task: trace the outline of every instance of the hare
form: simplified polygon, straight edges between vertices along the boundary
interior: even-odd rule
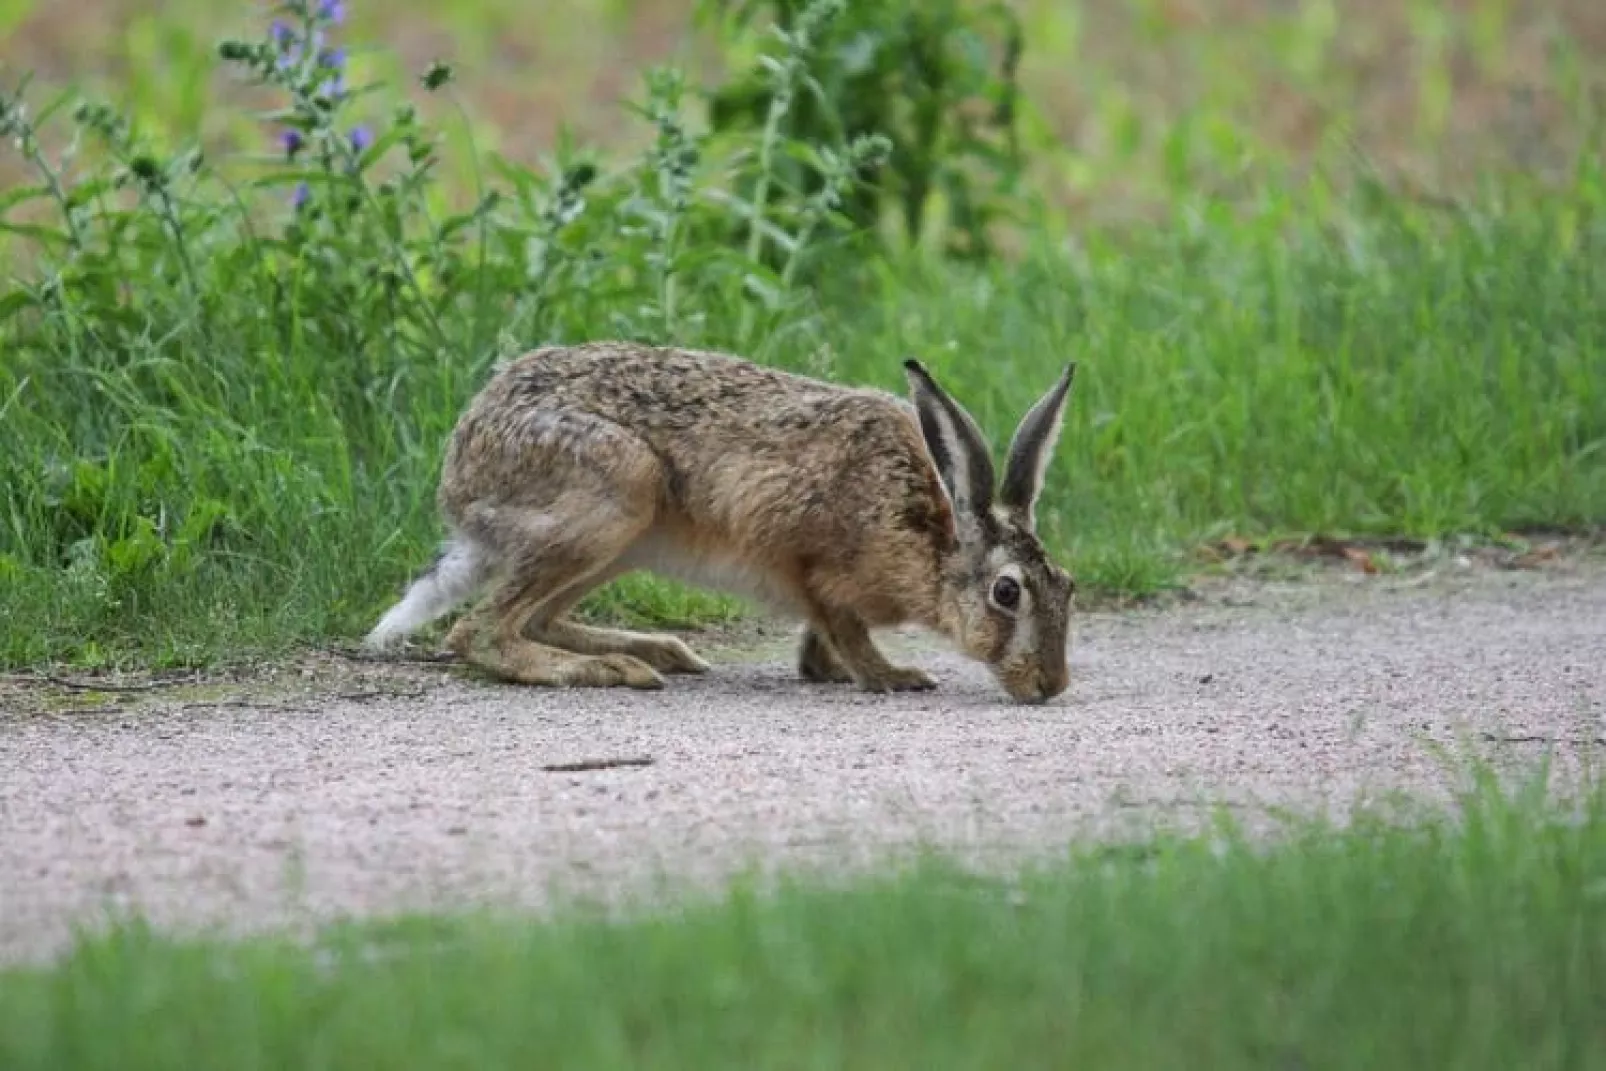
[[[444,646],[501,678],[538,685],[664,687],[663,673],[703,673],[710,666],[678,638],[588,626],[565,615],[589,590],[639,569],[751,597],[805,623],[796,666],[806,681],[849,683],[871,692],[930,689],[935,680],[918,668],[892,665],[872,641],[871,629],[912,623],[936,631],[986,667],[1017,702],[1044,702],[1068,688],[1067,633],[1075,585],[1067,571],[1049,560],[1035,533],[1034,507],[1057,439],[1076,364],[1070,364],[1017,428],[999,486],[986,442],[972,419],[914,358],[904,362],[913,405],[887,392],[833,385],[718,353],[617,342],[536,348],[499,368],[460,418],[448,446],[437,499],[451,531],[435,561],[365,637],[368,648],[383,649],[483,590],[485,599],[449,629]]]

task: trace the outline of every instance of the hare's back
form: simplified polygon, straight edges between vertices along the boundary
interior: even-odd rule
[[[793,504],[787,514],[808,503],[886,493],[927,493],[936,480],[924,453],[913,408],[901,398],[879,390],[840,386],[719,353],[613,342],[536,350],[507,365],[487,389],[479,404],[506,412],[522,410],[543,424],[558,414],[602,420],[648,445],[664,467],[672,495],[693,510],[739,491],[749,501],[785,499]]]
[[[580,488],[616,499],[637,492],[614,486],[621,472],[652,472],[654,526],[630,560],[689,579],[734,576],[763,561],[762,574],[787,574],[804,557],[817,563],[823,555],[863,556],[907,530],[921,544],[944,538],[949,527],[938,477],[926,453],[912,405],[886,392],[833,385],[722,354],[612,343],[535,350],[501,368],[459,423],[443,476],[442,500],[450,516],[477,502],[511,497],[539,506],[576,496]]]
[[[701,443],[727,449],[784,445],[787,450],[803,447],[807,439],[857,433],[846,425],[906,423],[913,413],[900,399],[880,391],[844,387],[719,353],[617,342],[598,342],[538,349],[512,361],[496,375],[476,402],[475,409],[569,411],[602,418],[634,431],[659,450],[676,453]]]

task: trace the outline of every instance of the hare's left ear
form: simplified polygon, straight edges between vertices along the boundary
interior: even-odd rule
[[[1061,432],[1064,409],[1077,365],[1073,362],[1067,365],[1055,385],[1023,417],[1015,433],[1008,454],[1004,476],[998,499],[1001,508],[1029,532],[1035,530],[1035,505],[1042,488],[1045,471]]]
[[[911,358],[903,362],[923,437],[956,512],[963,518],[975,518],[988,513],[993,501],[995,474],[987,443],[972,416],[942,389],[919,361]]]

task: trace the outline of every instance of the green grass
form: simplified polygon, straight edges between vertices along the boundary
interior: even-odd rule
[[[1597,794],[1578,817],[1559,817],[1531,794],[1484,789],[1469,794],[1456,816],[1402,827],[1364,817],[1351,827],[1301,826],[1272,844],[1252,845],[1224,825],[1220,834],[1122,847],[1081,847],[1005,881],[936,860],[834,885],[802,879],[763,889],[747,882],[676,908],[614,917],[572,906],[543,921],[485,917],[414,918],[329,928],[311,946],[269,937],[240,943],[169,939],[134,923],[83,941],[57,964],[0,973],[0,1067],[28,1069],[581,1067],[772,1068],[1227,1067],[1536,1069],[1606,1067],[1606,813]]]
[[[1597,233],[1558,253],[1567,204],[1540,206],[1529,220],[1448,220],[1429,232],[1381,219],[1352,224],[1357,253],[1330,242],[1284,242],[1276,219],[1221,222],[1193,240],[1173,232],[1089,248],[1078,268],[1045,253],[1014,269],[883,269],[857,296],[826,303],[799,333],[760,341],[758,357],[807,370],[815,345],[829,347],[832,378],[898,388],[898,357],[921,354],[1000,442],[1064,358],[1082,362],[1065,435],[1048,480],[1043,528],[1090,588],[1143,592],[1173,580],[1188,545],[1227,532],[1342,530],[1436,535],[1587,523],[1606,517],[1606,244]],[[445,435],[481,376],[483,363],[449,354],[336,352],[327,338],[298,338],[265,321],[112,355],[89,348],[43,355],[5,383],[12,402],[0,434],[0,468],[9,491],[0,530],[0,659],[15,664],[57,657],[93,662],[127,652],[163,659],[360,632],[428,554],[438,531],[431,497]],[[725,602],[636,581],[611,606],[654,619],[728,611]],[[181,528],[199,514],[193,540]]]
[[[620,336],[731,348],[779,365],[901,390],[900,358],[918,353],[981,419],[997,445],[1068,357],[1082,364],[1041,515],[1046,537],[1092,592],[1146,593],[1176,582],[1192,544],[1221,535],[1327,531],[1435,536],[1599,523],[1606,515],[1606,171],[1589,155],[1560,186],[1491,178],[1487,197],[1452,208],[1415,202],[1366,183],[1340,194],[1319,175],[1230,200],[1175,182],[1166,213],[1144,229],[1085,228],[1025,199],[1029,235],[1018,261],[971,265],[940,261],[920,250],[879,252],[813,216],[802,198],[762,206],[774,226],[799,241],[796,264],[730,240],[762,138],[710,142],[689,170],[675,156],[693,119],[659,83],[644,156],[619,160],[566,151],[534,171],[482,155],[437,161],[468,184],[442,188],[417,160],[457,151],[427,126],[379,122],[380,147],[355,156],[344,147],[351,114],[309,112],[303,84],[275,87],[329,154],[200,163],[97,114],[55,120],[89,144],[91,165],[63,175],[63,204],[44,186],[21,190],[10,212],[16,285],[0,302],[0,664],[204,661],[362,633],[428,555],[439,533],[432,497],[445,435],[494,360],[544,341]],[[631,577],[590,600],[591,613],[662,622],[700,622],[738,610],[725,598]],[[310,182],[321,217],[294,214],[285,201],[296,181]],[[601,169],[584,190],[571,181],[587,160]],[[278,127],[236,115],[266,143]],[[501,195],[468,216],[482,184]]]

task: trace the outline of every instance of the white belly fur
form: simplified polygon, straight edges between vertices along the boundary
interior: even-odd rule
[[[661,532],[644,535],[621,556],[620,563],[634,570],[646,571],[690,585],[748,598],[781,613],[796,614],[801,611],[791,593],[775,582],[766,572],[742,561],[733,553],[719,549],[694,548]]]

